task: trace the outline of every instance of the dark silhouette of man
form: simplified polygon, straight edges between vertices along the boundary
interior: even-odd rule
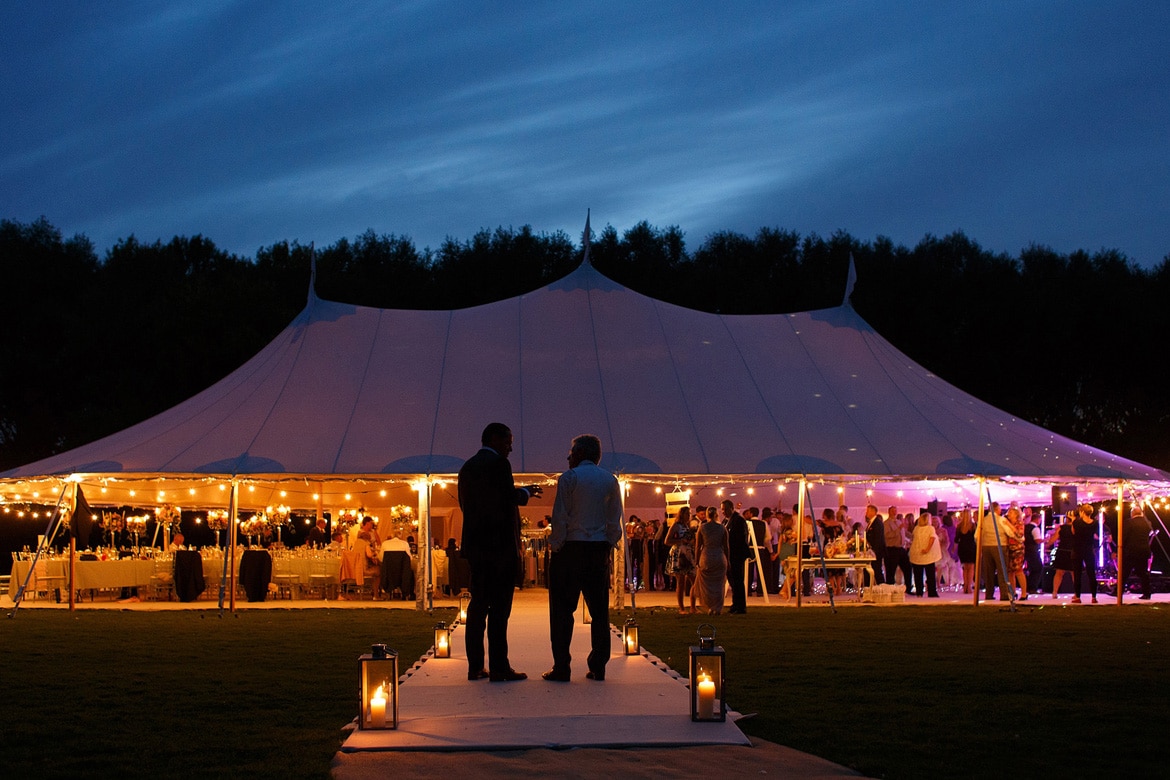
[[[468,680],[488,678],[494,682],[525,680],[527,675],[512,668],[508,659],[507,631],[520,556],[519,514],[518,507],[527,503],[530,495],[540,495],[541,489],[536,486],[521,488],[515,486],[508,456],[512,450],[513,434],[503,423],[490,423],[482,433],[480,450],[461,467],[458,478],[458,499],[463,515],[463,534],[462,555],[468,561],[471,571],[470,592],[465,639],[469,667]],[[487,632],[488,662],[485,668],[484,628]]]
[[[591,616],[591,651],[587,657],[588,679],[603,681],[610,653],[610,637],[608,611],[608,573],[610,554],[622,535],[622,499],[619,484],[613,474],[599,467],[601,444],[595,435],[581,435],[573,440],[568,460],[570,468],[559,477],[551,522],[549,577],[550,635],[554,666],[542,675],[546,681],[569,682],[571,678],[571,659],[570,648],[574,623],[573,613],[582,596]]]
[[[732,594],[732,602],[728,614],[746,614],[745,566],[751,555],[746,520],[735,509],[732,501],[724,500],[721,505],[727,528],[729,543],[729,564],[727,572],[727,578]]]

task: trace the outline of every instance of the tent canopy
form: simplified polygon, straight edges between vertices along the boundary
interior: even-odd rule
[[[846,302],[835,308],[781,315],[731,315],[704,313],[659,301],[625,288],[598,272],[586,259],[573,273],[534,292],[494,303],[450,311],[386,310],[321,300],[311,290],[306,307],[285,330],[247,363],[208,389],[151,419],[79,448],[0,474],[3,484],[70,475],[107,486],[140,480],[198,484],[232,478],[265,481],[307,495],[330,483],[407,483],[425,475],[452,475],[477,448],[486,422],[504,421],[516,434],[512,463],[517,474],[552,475],[563,470],[572,436],[595,432],[603,442],[603,465],[634,480],[662,485],[722,480],[748,482],[804,476],[830,481],[874,484],[971,480],[972,476],[1055,483],[1166,481],[1168,474],[1052,433],[988,405],[931,374],[878,335]]]

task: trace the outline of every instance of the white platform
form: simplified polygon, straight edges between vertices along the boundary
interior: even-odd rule
[[[620,638],[611,630],[612,656],[603,682],[587,680],[585,660],[589,650],[589,627],[577,623],[572,640],[573,678],[569,683],[545,682],[539,675],[551,667],[546,590],[518,592],[509,629],[510,660],[514,668],[530,675],[527,681],[493,683],[487,680],[468,681],[462,629],[455,630],[452,659],[430,658],[415,666],[400,687],[400,720],[398,730],[355,730],[341,748],[343,752],[380,751],[504,750],[543,747],[654,747],[697,745],[751,745],[733,721],[739,714],[731,712],[726,723],[694,723],[689,716],[689,692],[685,681],[652,656],[622,656]]]

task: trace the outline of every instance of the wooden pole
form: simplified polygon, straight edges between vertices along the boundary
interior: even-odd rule
[[[800,607],[802,603],[803,583],[802,555],[803,545],[803,520],[805,513],[805,493],[807,482],[802,476],[800,483],[797,510],[798,515],[797,522],[797,540],[796,551],[797,563],[795,574],[797,580],[795,584],[796,594],[796,607]]]
[[[238,482],[233,479],[231,486],[229,504],[228,530],[230,540],[227,550],[229,558],[227,565],[229,572],[229,611],[235,613],[237,569],[235,557],[238,530],[236,524],[236,517],[238,510]]]
[[[1124,570],[1123,563],[1123,541],[1124,509],[1123,503],[1124,493],[1124,483],[1119,482],[1117,488],[1117,548],[1116,565],[1117,569],[1116,604],[1120,607],[1123,603],[1124,583],[1122,579]]]
[[[982,561],[982,548],[981,539],[984,511],[985,479],[981,476],[979,480],[979,497],[976,524],[976,560],[975,564],[973,606],[978,606],[980,602],[980,596]]]

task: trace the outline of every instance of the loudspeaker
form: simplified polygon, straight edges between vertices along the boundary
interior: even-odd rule
[[[935,500],[928,502],[926,512],[940,518],[946,515],[948,506],[947,502]]]
[[[1074,512],[1077,505],[1077,491],[1075,486],[1054,486],[1052,489],[1052,511],[1053,515],[1066,515]]]

